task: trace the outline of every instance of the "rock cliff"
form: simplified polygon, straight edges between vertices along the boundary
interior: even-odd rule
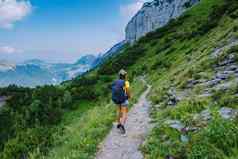
[[[137,40],[141,37],[145,35],[145,34],[163,26],[167,24],[170,20],[179,16],[186,10],[201,0],[153,0],[155,1],[145,3],[143,6],[132,19],[131,19],[126,28],[126,41],[130,43],[132,43]]]

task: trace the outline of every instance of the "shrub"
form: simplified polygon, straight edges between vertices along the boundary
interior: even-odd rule
[[[238,128],[236,124],[229,120],[226,120],[219,117],[215,117],[209,124],[209,125],[196,135],[193,136],[190,145],[191,145],[191,149],[186,150],[190,152],[188,158],[208,158],[223,159],[224,155],[229,156],[231,156],[233,152],[232,150],[233,148],[237,148],[238,144]]]
[[[152,133],[148,139],[145,144],[142,148],[142,150],[147,157],[148,155],[148,158],[166,158],[166,156],[173,156],[177,158],[184,158],[185,156],[184,149],[185,151],[184,145],[180,143],[180,134],[177,130],[164,125],[154,129]]]
[[[211,144],[210,144],[207,142],[203,140],[205,139],[201,138],[199,140],[193,143],[191,143],[191,150],[188,151],[188,153],[187,158],[190,159],[224,159],[224,154],[218,149]]]

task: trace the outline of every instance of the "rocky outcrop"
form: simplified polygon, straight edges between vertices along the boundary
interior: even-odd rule
[[[134,42],[147,33],[152,31],[158,28],[165,26],[169,21],[170,20],[179,16],[187,9],[189,8],[198,2],[200,1],[198,0],[153,0],[155,1],[145,3],[142,8],[131,20],[128,24],[126,28],[126,41],[130,43]]]

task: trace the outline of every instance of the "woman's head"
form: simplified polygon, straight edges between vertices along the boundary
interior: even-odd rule
[[[119,75],[119,79],[126,80],[127,76],[127,72],[125,70],[121,69],[118,74]]]

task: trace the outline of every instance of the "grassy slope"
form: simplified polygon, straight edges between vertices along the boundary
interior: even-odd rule
[[[64,134],[55,134],[55,144],[56,146],[51,149],[49,155],[45,156],[41,156],[41,158],[58,159],[74,159],[72,158],[86,159],[93,158],[99,144],[108,132],[112,126],[112,122],[115,121],[115,107],[112,102],[105,101],[100,101],[89,103],[88,101],[82,102],[78,105],[78,109],[65,115],[60,127],[64,128]],[[142,93],[145,88],[144,84],[140,80],[136,79],[132,84],[133,93],[133,97],[132,101],[130,105],[136,102],[138,97]],[[32,154],[31,158],[38,158],[37,152]]]
[[[122,67],[129,71],[130,77],[134,77],[144,74],[153,86],[150,97],[154,105],[162,104],[163,108],[158,109],[154,108],[152,114],[156,126],[142,148],[146,158],[153,158],[151,159],[163,158],[167,155],[172,155],[178,158],[192,158],[196,159],[209,158],[231,158],[236,155],[238,132],[234,121],[225,121],[217,117],[206,127],[202,127],[201,131],[189,134],[190,142],[186,144],[180,142],[180,133],[163,124],[163,119],[178,119],[188,124],[194,114],[203,110],[211,105],[214,105],[214,113],[219,106],[211,97],[201,98],[197,98],[196,94],[201,88],[196,88],[191,91],[191,98],[180,101],[174,110],[166,105],[166,92],[172,86],[178,90],[184,90],[188,79],[195,78],[210,79],[214,72],[211,65],[216,61],[212,61],[209,57],[214,48],[227,41],[230,36],[232,35],[237,37],[237,32],[238,21],[232,18],[227,14],[223,15],[223,10],[218,10],[214,11],[213,6],[222,6],[225,0],[202,0],[201,3],[190,10],[183,16],[177,20],[173,21],[167,26],[152,33],[141,39],[134,46],[126,48],[123,53],[109,60],[101,67],[95,70],[91,74],[99,71],[100,78],[113,78],[115,73]],[[104,98],[96,103],[90,103],[92,108],[87,108],[87,112],[80,115],[80,110],[66,115],[62,125],[65,129],[65,133],[60,136],[56,135],[57,141],[54,148],[50,152],[49,156],[41,158],[80,158],[84,159],[92,158],[97,150],[97,146],[108,132],[114,119],[114,109]],[[133,92],[136,92],[135,100],[144,88],[140,83],[134,82]],[[232,92],[228,92],[225,99],[216,102],[220,103],[234,96]],[[225,129],[231,129],[227,136],[224,136]],[[233,103],[232,107],[237,109],[237,103]],[[105,87],[101,84],[97,85],[101,87]]]
[[[151,99],[155,105],[162,105],[160,109],[154,108],[152,114],[156,126],[142,148],[146,158],[156,159],[160,158],[162,159],[169,155],[179,158],[189,158],[193,159],[212,158],[237,158],[238,142],[237,121],[226,121],[217,116],[217,109],[224,106],[238,109],[238,103],[235,99],[233,103],[229,101],[235,98],[234,96],[237,92],[236,85],[233,86],[233,90],[228,90],[224,97],[219,96],[215,100],[210,97],[199,98],[200,89],[206,89],[197,87],[190,91],[190,97],[181,101],[173,108],[167,106],[166,92],[172,87],[178,90],[183,91],[189,79],[210,79],[214,73],[213,64],[217,62],[211,59],[210,55],[216,47],[227,42],[231,36],[237,37],[237,30],[235,29],[238,25],[238,21],[225,14],[217,15],[215,14],[223,11],[217,10],[213,12],[213,5],[224,5],[224,0],[202,0],[201,3],[189,11],[178,21],[176,26],[170,25],[165,32],[159,39],[155,38],[164,29],[158,30],[140,41],[146,40],[146,45],[150,45],[150,49],[146,56],[147,61],[140,61],[137,65],[145,65],[147,69],[146,73],[149,81],[153,84],[153,89],[150,95]],[[168,119],[176,119],[182,121],[187,126],[191,125],[194,126],[193,116],[207,108],[212,109],[214,118],[211,123],[206,126],[202,127],[200,131],[188,134],[190,141],[187,143],[182,143],[180,140],[181,133],[165,124],[164,121]],[[211,21],[216,21],[216,25],[211,28],[209,22],[214,23]],[[168,48],[160,48],[169,43]],[[216,15],[208,20],[211,15]],[[211,95],[216,97],[218,93]],[[192,32],[199,33],[193,35]]]

